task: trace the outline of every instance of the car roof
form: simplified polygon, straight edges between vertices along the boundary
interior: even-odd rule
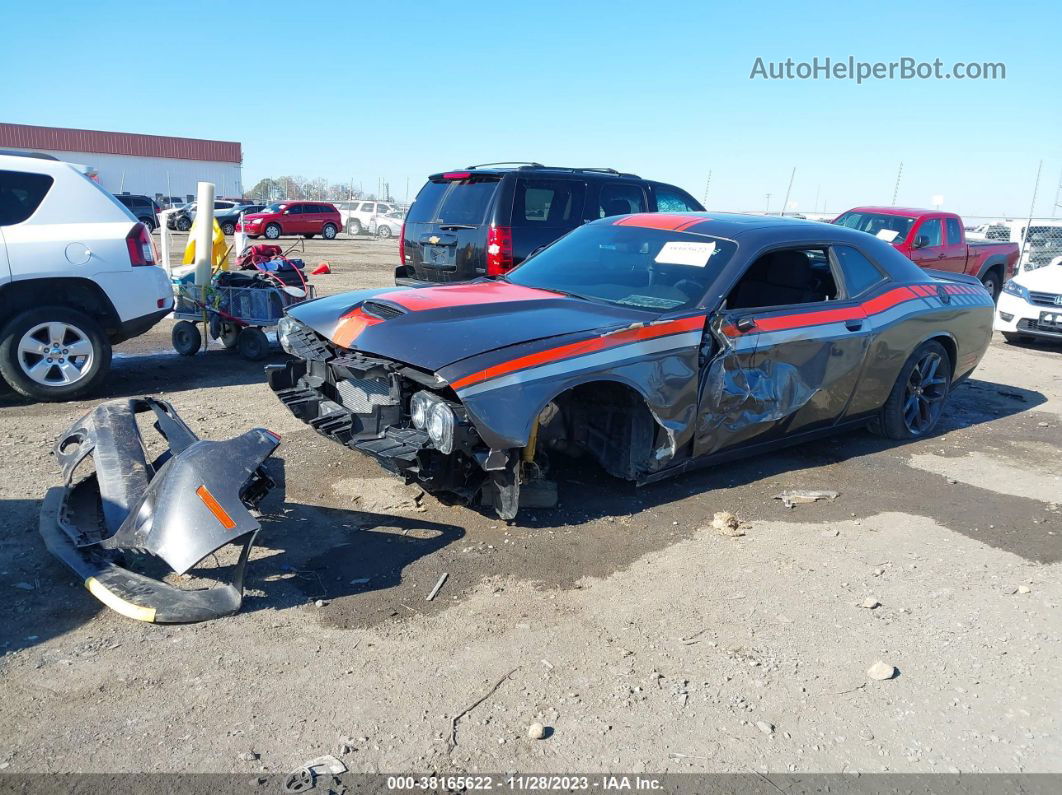
[[[868,235],[864,232],[824,222],[785,217],[735,213],[691,212],[687,213],[641,213],[623,216],[613,216],[593,221],[590,225],[615,224],[627,226],[637,226],[717,237],[736,241],[742,238],[767,237],[764,233],[783,229],[788,238],[795,241],[824,239],[865,241]]]

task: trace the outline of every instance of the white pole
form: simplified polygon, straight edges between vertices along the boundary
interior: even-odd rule
[[[1019,268],[1026,255],[1026,246],[1028,241],[1029,233],[1034,215],[1043,161],[1041,160],[1038,165],[1027,223],[1023,232],[1019,257]],[[1024,264],[1024,270],[1031,270],[1030,264],[1028,260]]]
[[[788,205],[792,187],[795,176],[795,165],[792,170],[791,175],[783,203],[778,216],[783,216]]]
[[[204,286],[208,285],[211,277],[212,261],[213,231],[215,188],[214,184],[206,182],[197,182],[197,195],[196,216],[194,224],[195,254],[195,285]]]
[[[169,217],[177,211],[171,208],[163,211],[159,214],[160,223],[159,227],[160,235],[160,242],[162,265],[168,276],[172,277],[172,269],[170,251],[170,231],[168,225]]]

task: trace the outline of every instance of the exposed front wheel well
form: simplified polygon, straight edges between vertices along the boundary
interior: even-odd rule
[[[538,445],[564,453],[589,452],[607,473],[619,478],[635,481],[660,466],[653,465],[659,461],[668,462],[674,454],[667,431],[656,421],[644,399],[634,388],[615,381],[602,380],[585,383],[571,388],[555,397],[540,414]]]
[[[84,313],[97,321],[109,338],[119,334],[120,319],[110,300],[100,286],[91,280],[80,278],[42,278],[14,281],[0,288],[0,317],[10,317],[23,309],[40,305],[66,306]]]

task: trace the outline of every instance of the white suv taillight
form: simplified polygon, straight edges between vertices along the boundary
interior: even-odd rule
[[[132,266],[146,266],[155,264],[154,249],[150,234],[144,224],[138,222],[126,237],[126,241]]]

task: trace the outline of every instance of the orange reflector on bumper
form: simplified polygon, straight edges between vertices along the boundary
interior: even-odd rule
[[[231,530],[236,527],[236,523],[204,485],[201,485],[196,491],[197,495],[220,523],[227,530]]]

